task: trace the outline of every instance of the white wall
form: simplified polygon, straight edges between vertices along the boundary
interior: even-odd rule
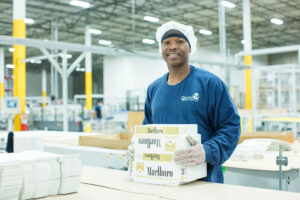
[[[126,98],[126,90],[141,89],[147,89],[148,85],[155,80],[167,72],[167,66],[163,60],[155,59],[142,58],[138,57],[112,56],[104,56],[103,68],[104,78],[104,95],[109,98]]]
[[[163,60],[155,59],[151,59],[138,57],[112,56],[104,56],[104,73],[104,94],[109,98],[126,98],[126,90],[141,89],[146,89],[150,83],[158,78],[167,72],[167,68],[166,64]],[[223,62],[222,59],[217,50],[208,49],[199,49],[197,53],[191,55],[191,58],[195,58],[207,61],[218,62]],[[236,70],[230,70],[231,81],[231,85],[238,87],[240,92],[245,92],[245,74],[244,70]],[[205,69],[213,73],[218,76],[225,82],[225,76],[226,68],[218,66],[206,65],[195,63],[191,63],[197,67]],[[267,65],[268,61],[267,56],[256,56],[253,60],[253,64],[258,66]],[[233,62],[234,57],[231,56],[227,59]]]

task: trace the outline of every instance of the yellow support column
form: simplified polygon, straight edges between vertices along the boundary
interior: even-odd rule
[[[91,111],[92,111],[92,56],[91,52],[86,52],[85,59],[85,84],[86,102],[86,108],[88,112]],[[88,25],[85,29],[85,45],[90,46],[91,44],[91,34],[89,30],[89,29]],[[85,132],[91,132],[91,124],[89,123],[87,123],[85,128]]]
[[[20,107],[21,113],[15,116],[14,125],[14,130],[16,131],[20,131],[21,129],[21,116],[25,111],[26,84],[26,66],[24,62],[20,62],[26,57],[26,47],[22,45],[13,45],[13,46],[15,50],[13,54],[13,63],[15,67],[13,71],[14,78],[13,83],[13,92],[14,96],[19,98],[20,100]],[[26,0],[13,0],[13,37],[21,38],[25,38],[26,32],[26,26],[24,21],[25,17]]]
[[[3,98],[4,96],[4,82],[0,82],[0,98]]]
[[[251,78],[252,74],[251,69],[246,69],[245,72],[245,107],[247,110],[251,110],[252,108],[252,80]],[[252,56],[250,55],[246,55],[244,58],[244,64],[247,66],[251,66],[252,64]],[[248,126],[249,132],[251,132],[253,131],[252,124],[252,118],[248,118]]]
[[[44,68],[42,71],[42,92],[43,102],[42,104],[43,108],[46,107],[46,98],[47,94],[46,90],[47,86],[46,71]]]
[[[244,63],[247,67],[252,65],[252,56],[250,52],[252,51],[252,46],[251,25],[251,9],[250,0],[243,0],[243,38],[245,42],[244,43],[244,52],[246,52],[245,56],[244,57]],[[247,110],[251,110],[252,108],[252,78],[251,80],[252,73],[251,69],[246,69],[245,72],[245,109]],[[249,131],[253,131],[253,123],[256,121],[251,119],[255,117],[254,114],[252,113],[254,115],[248,118],[248,125]],[[255,124],[254,127],[255,129]]]
[[[43,96],[46,100],[47,95],[46,91],[42,91],[42,98]],[[46,103],[45,100],[43,100],[42,107],[46,107]]]
[[[85,83],[86,99],[86,108],[89,110],[93,109],[92,108],[92,72],[85,72]]]
[[[86,52],[85,59],[85,84],[86,102],[86,106],[87,110],[92,110],[92,72],[92,56],[91,52]],[[91,46],[91,35],[89,26],[88,25],[85,29],[85,45],[87,46]]]
[[[4,49],[2,48],[0,48],[0,99],[4,97],[4,90],[5,92],[4,85],[4,62],[5,64],[4,60],[5,58],[4,53]],[[1,103],[0,105],[1,107]]]
[[[4,82],[0,82],[0,98],[3,98],[4,96]]]
[[[245,95],[245,108],[248,110],[252,109],[252,88],[251,69],[246,69],[245,72],[245,88],[246,86]],[[247,66],[251,66],[252,64],[252,56],[250,55],[246,55],[244,58],[244,64]]]
[[[86,99],[86,106],[87,110],[92,110],[92,96],[91,98],[92,92],[92,72],[85,72],[85,83]],[[85,132],[91,132],[91,124],[89,123],[87,123],[85,128]]]

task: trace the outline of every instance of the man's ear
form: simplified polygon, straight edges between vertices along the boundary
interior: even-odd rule
[[[189,53],[191,53],[191,47],[189,47]]]

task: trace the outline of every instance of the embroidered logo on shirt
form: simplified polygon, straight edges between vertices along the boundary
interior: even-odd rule
[[[181,97],[181,101],[193,101],[198,102],[199,100],[199,93],[195,93],[191,96],[183,96]]]

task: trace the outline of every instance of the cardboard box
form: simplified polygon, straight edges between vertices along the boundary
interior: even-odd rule
[[[79,145],[86,146],[100,147],[104,148],[115,149],[120,149],[127,150],[128,146],[131,144],[131,140],[132,134],[122,133],[120,134],[105,134],[90,136],[79,136]]]
[[[116,133],[104,134],[92,136],[79,136],[78,144],[84,146],[89,146],[106,148],[115,149],[120,149],[127,150],[129,145],[131,144],[131,138],[133,134],[135,124],[136,125],[141,125],[144,118],[144,112],[142,111],[140,112],[128,112],[128,121],[127,126],[128,128],[127,133],[119,133],[121,134]]]
[[[267,138],[276,139],[284,141],[291,143],[293,143],[295,139],[294,137],[294,133],[292,132],[243,132],[240,137],[239,142],[240,143],[247,139],[258,138]]]
[[[135,129],[135,126],[138,125],[142,125],[143,119],[144,121],[144,111],[134,112],[130,111],[129,113],[128,111],[128,118],[127,129],[127,133],[133,134]]]

